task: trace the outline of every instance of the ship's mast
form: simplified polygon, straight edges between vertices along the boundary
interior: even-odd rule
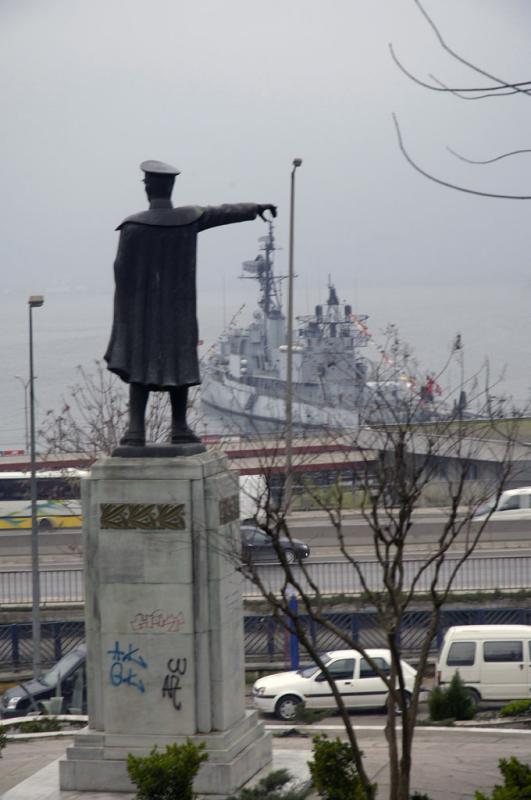
[[[243,262],[243,269],[250,274],[240,277],[258,280],[261,294],[258,304],[263,311],[266,318],[278,317],[281,313],[281,303],[278,282],[283,279],[274,275],[273,266],[275,248],[274,230],[272,221],[268,221],[268,233],[259,239],[260,243],[260,249],[264,255],[260,254],[253,260]]]
[[[265,270],[263,284],[263,296],[261,301],[261,305],[266,316],[268,318],[271,310],[273,284],[272,279],[272,267],[274,247],[274,236],[272,222],[268,221],[269,230],[268,235],[262,238],[263,242],[263,249],[265,253]]]

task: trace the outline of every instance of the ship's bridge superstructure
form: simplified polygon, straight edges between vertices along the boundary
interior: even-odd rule
[[[370,339],[366,324],[367,315],[355,315],[350,304],[340,302],[335,288],[329,278],[327,303],[316,306],[314,315],[298,316],[292,354],[293,421],[301,427],[328,427],[355,428],[359,423],[360,409],[366,410],[376,395],[389,390],[396,394],[398,384],[391,374],[383,382],[376,380],[374,363],[363,354]],[[227,412],[280,423],[284,423],[287,371],[286,320],[282,310],[281,291],[283,277],[274,275],[273,262],[275,247],[272,222],[268,234],[262,238],[260,252],[254,260],[244,262],[241,278],[255,280],[259,285],[259,301],[251,322],[245,327],[232,327],[222,335],[203,372],[202,399],[208,404]]]
[[[367,346],[368,340],[365,324],[368,315],[353,316],[352,305],[340,304],[335,287],[329,282],[328,302],[324,305],[316,305],[314,315],[296,317],[299,324],[294,347],[293,360],[295,364],[294,380],[303,384],[318,384],[328,399],[332,397],[339,398],[358,395],[364,383],[371,378],[371,364],[363,354],[363,349]]]

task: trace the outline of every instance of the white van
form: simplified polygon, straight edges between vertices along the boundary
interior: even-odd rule
[[[445,635],[437,664],[437,682],[441,685],[448,685],[457,670],[470,695],[474,701],[506,701],[531,698],[531,626],[523,625],[470,625],[450,627]]]
[[[502,491],[497,505],[495,495],[477,508],[472,519],[479,521],[486,519],[491,510],[490,520],[495,521],[520,520],[531,520],[531,486],[526,486],[515,489]]]

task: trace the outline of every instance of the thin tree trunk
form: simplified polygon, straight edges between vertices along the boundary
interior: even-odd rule
[[[398,789],[397,800],[409,800],[410,794],[410,784],[412,760],[412,744],[414,728],[414,720],[411,718],[409,710],[403,712],[402,727],[402,751],[400,759]]]
[[[395,714],[394,710],[389,709],[385,730],[386,739],[388,743],[389,763],[389,777],[390,781],[389,796],[389,800],[399,800],[398,792],[399,780],[399,767],[398,750],[396,737],[395,720],[394,718]]]

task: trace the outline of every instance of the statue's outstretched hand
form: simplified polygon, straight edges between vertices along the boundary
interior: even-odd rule
[[[262,219],[262,220],[266,221],[266,217],[264,215],[267,210],[271,213],[272,218],[276,218],[277,214],[277,206],[270,204],[264,204],[262,205],[258,205],[258,214]]]

